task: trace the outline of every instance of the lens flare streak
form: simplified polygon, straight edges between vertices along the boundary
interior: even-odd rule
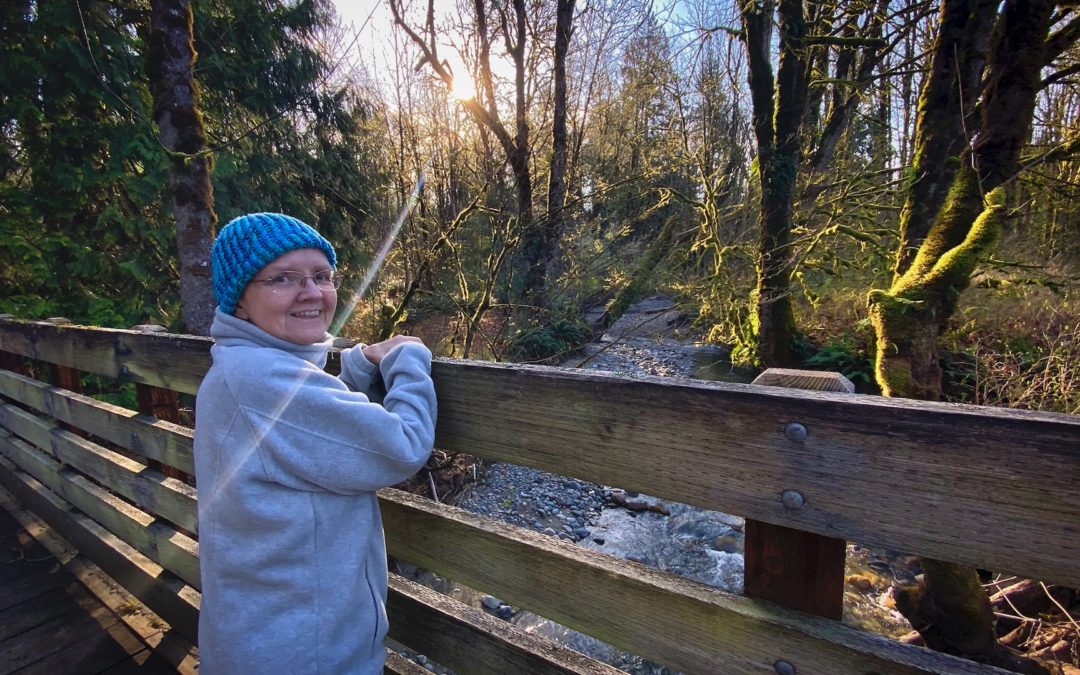
[[[331,335],[338,335],[353,313],[380,269],[389,251],[395,242],[405,221],[417,204],[424,185],[426,172],[433,158],[430,158],[421,171],[413,190],[364,275],[360,283],[355,289],[350,299],[338,314],[330,330]]]

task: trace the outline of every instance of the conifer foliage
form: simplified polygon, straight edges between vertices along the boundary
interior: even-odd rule
[[[149,0],[75,0],[67,4],[20,0],[0,5],[0,236],[6,250],[0,268],[0,311],[30,318],[64,315],[80,323],[123,327],[148,321],[181,328],[176,233],[169,183],[169,153],[159,140],[149,80],[151,12]],[[329,3],[321,0],[269,4],[252,0],[212,0],[193,4],[194,47],[199,56],[195,71],[209,157],[213,160],[214,209],[223,221],[250,210],[280,210],[304,218],[339,243],[346,272],[365,254],[355,245],[369,225],[382,181],[374,160],[380,150],[368,125],[368,105],[353,87],[329,85],[335,65],[318,45],[318,37],[331,23]]]

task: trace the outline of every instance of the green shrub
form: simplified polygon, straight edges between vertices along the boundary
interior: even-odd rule
[[[530,362],[550,360],[552,357],[572,351],[588,341],[590,337],[589,327],[579,319],[559,318],[549,324],[529,327],[519,330],[511,339],[507,352],[514,361]]]
[[[865,348],[849,336],[843,336],[834,339],[805,358],[804,365],[810,369],[839,372],[854,383],[859,392],[876,391],[873,360]]]

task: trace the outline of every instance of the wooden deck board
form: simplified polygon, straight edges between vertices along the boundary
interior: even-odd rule
[[[111,610],[90,593],[39,544],[22,527],[6,510],[0,508],[0,675],[11,673],[68,673],[76,675],[107,672],[174,673],[175,669],[148,649],[147,645]]]
[[[11,606],[0,612],[0,645],[31,630],[44,623],[51,621],[72,611],[69,593],[69,589],[59,586],[50,591],[27,601]]]

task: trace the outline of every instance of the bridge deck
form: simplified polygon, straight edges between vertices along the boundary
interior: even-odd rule
[[[20,525],[4,508],[0,508],[0,675],[11,673],[67,673],[78,675],[101,673],[176,673],[177,669],[157,654],[113,611],[92,594]]]

